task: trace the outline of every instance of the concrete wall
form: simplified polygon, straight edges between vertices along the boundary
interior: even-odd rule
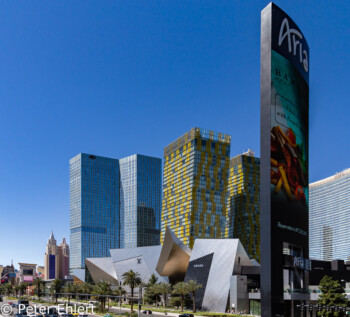
[[[230,304],[231,312],[234,307],[234,311],[238,313],[242,311],[244,312],[245,311],[248,315],[249,311],[249,298],[247,280],[247,276],[246,276],[235,275],[230,277]]]

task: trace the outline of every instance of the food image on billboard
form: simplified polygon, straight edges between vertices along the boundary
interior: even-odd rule
[[[272,49],[271,56],[271,79],[272,83],[271,92],[271,191],[274,198],[281,200],[287,200],[292,203],[308,206],[308,135],[308,85],[303,77],[300,73],[292,64],[292,63],[276,52]]]

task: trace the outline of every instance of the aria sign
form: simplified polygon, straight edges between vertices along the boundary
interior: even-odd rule
[[[307,259],[300,257],[295,256],[285,255],[285,264],[284,262],[285,267],[292,268],[297,268],[299,269],[311,271],[311,261],[308,259]]]
[[[303,39],[303,35],[296,29],[293,29],[289,27],[289,25],[288,18],[284,18],[281,24],[280,30],[279,33],[278,45],[281,46],[285,42],[287,43],[288,47],[288,51],[295,56],[298,54],[300,63],[302,63],[305,72],[308,72],[308,54],[306,50],[304,50],[301,41]],[[298,51],[298,47],[299,45],[299,49]]]
[[[293,259],[291,266],[301,270],[300,275],[301,280],[309,266],[307,261],[308,255],[308,205],[309,201],[308,176],[309,148],[308,144],[309,98],[309,50],[308,45],[302,32],[292,19],[276,5],[270,3],[261,13],[261,132],[260,193],[261,279],[261,312],[263,317],[285,316],[285,308],[283,296],[283,269],[285,265],[283,258],[283,245],[290,245],[303,257]]]

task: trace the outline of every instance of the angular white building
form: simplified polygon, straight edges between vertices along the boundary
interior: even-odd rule
[[[196,239],[192,250],[179,240],[171,230],[167,229],[165,235],[163,246],[155,246],[110,250],[111,257],[86,259],[86,276],[89,282],[97,283],[101,281],[107,281],[116,286],[123,281],[123,274],[131,270],[139,274],[143,282],[147,283],[153,273],[158,278],[158,282],[169,282],[173,284],[182,281],[194,280],[203,286],[196,293],[196,306],[202,310],[218,312],[225,312],[229,309],[236,308],[249,310],[249,303],[247,277],[241,275],[244,268],[257,266],[249,258],[241,243],[238,239]],[[134,294],[139,290],[135,289]]]

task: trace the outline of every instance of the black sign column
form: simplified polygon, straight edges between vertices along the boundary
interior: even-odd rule
[[[261,169],[260,173],[261,229],[261,301],[263,317],[280,316],[285,316],[283,296],[283,269],[286,264],[284,254],[301,258],[308,259],[308,128],[309,106],[309,50],[308,45],[301,31],[289,16],[271,2],[261,13]],[[305,281],[300,281],[300,287],[305,287]]]

